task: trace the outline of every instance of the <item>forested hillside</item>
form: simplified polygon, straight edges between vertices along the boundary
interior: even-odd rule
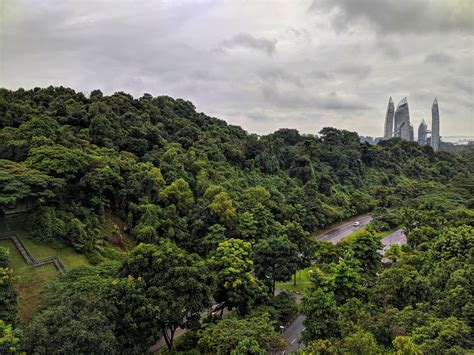
[[[15,213],[26,214],[31,238],[44,244],[72,246],[97,266],[72,269],[53,283],[37,315],[29,325],[17,320],[11,271],[0,255],[5,294],[0,301],[10,306],[0,309],[0,333],[14,348],[39,353],[142,353],[163,334],[170,349],[177,327],[192,329],[180,340],[179,349],[213,353],[261,353],[265,350],[285,349],[285,342],[275,329],[294,315],[293,299],[284,293],[274,297],[276,281],[288,281],[295,271],[315,263],[318,268],[301,310],[308,315],[303,340],[314,353],[352,353],[361,338],[372,353],[411,348],[428,353],[461,353],[472,347],[472,320],[474,316],[472,281],[474,205],[474,150],[472,145],[459,154],[435,152],[429,146],[393,139],[374,145],[360,142],[357,133],[325,127],[316,135],[304,135],[293,129],[282,129],[262,137],[197,111],[191,102],[165,96],[155,97],[146,94],[138,99],[121,92],[106,97],[96,89],[88,97],[67,87],[0,92],[0,219]],[[315,242],[309,234],[344,219],[371,211],[375,217],[367,233],[339,247]],[[399,226],[405,228],[409,245],[390,251],[391,264],[383,266],[376,250],[380,247],[373,233]],[[231,314],[203,319],[206,309],[215,302],[223,302]],[[19,346],[8,325],[23,330]],[[120,243],[118,252],[116,236],[123,236],[128,243]]]

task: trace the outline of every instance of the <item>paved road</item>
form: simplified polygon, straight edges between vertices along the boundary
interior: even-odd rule
[[[335,244],[370,222],[372,218],[369,216],[362,216],[356,220],[360,222],[360,225],[356,227],[353,226],[354,220],[332,229],[316,237],[319,240],[331,242]],[[305,316],[300,314],[286,330],[282,333],[290,342],[290,344],[286,350],[282,352],[282,355],[289,354],[303,347],[303,344],[298,343],[298,339],[304,329],[303,323]],[[384,245],[384,249],[379,251],[383,255],[388,247],[394,244],[402,245],[407,243],[406,237],[401,229],[399,229],[381,240],[382,244]],[[299,296],[299,301],[301,300],[301,296]]]
[[[402,229],[397,230],[381,240],[381,241],[384,246],[383,250],[378,251],[383,255],[390,246],[393,245],[397,244],[401,246],[407,243],[407,239]]]
[[[334,244],[338,243],[340,241],[354,232],[359,229],[368,224],[372,220],[372,216],[364,215],[357,219],[353,219],[349,222],[339,226],[333,228],[316,237],[317,240],[322,241],[328,241]],[[353,226],[353,222],[357,221],[361,224],[358,226]]]
[[[320,241],[328,241],[335,244],[351,234],[369,223],[372,219],[372,216],[364,215],[357,218],[352,219],[348,222],[333,228],[323,233],[316,236],[315,238]],[[303,322],[306,316],[300,315],[284,330],[283,335],[289,340],[290,344],[282,353],[282,355],[289,354],[305,346],[303,344],[298,342],[300,335],[304,329]],[[360,223],[357,227],[352,225],[356,220]],[[298,303],[302,300],[300,295],[297,300]]]
[[[303,322],[306,316],[300,314],[285,330],[282,334],[289,340],[290,344],[285,351],[282,352],[283,355],[292,353],[300,348],[300,344],[298,341],[302,331],[304,330]]]

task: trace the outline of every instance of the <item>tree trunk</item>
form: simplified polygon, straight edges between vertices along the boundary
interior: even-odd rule
[[[169,351],[173,350],[172,349],[173,344],[173,340],[176,329],[175,327],[171,327],[170,330],[169,335],[165,326],[162,330],[163,336],[164,338]]]
[[[166,345],[167,345],[168,350],[171,350],[170,342],[168,336],[166,329],[167,328],[162,328],[162,333],[165,340]]]

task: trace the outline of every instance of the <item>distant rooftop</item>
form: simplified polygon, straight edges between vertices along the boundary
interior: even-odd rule
[[[407,103],[407,97],[404,97],[400,102],[398,105],[398,107],[403,106],[401,105],[406,105]]]

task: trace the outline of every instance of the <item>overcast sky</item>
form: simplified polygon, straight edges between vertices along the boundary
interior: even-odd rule
[[[431,127],[431,104],[436,96],[440,103],[441,135],[474,135],[474,0],[373,0],[193,1],[98,1],[0,0],[0,85],[9,88],[61,85],[87,92],[97,88],[108,94],[118,91],[126,91],[137,97],[145,93],[185,98],[193,102],[198,110],[241,126],[248,131],[264,134],[282,127],[296,128],[304,133],[316,133],[325,126],[355,130],[364,135],[381,136],[388,97],[392,96],[396,105],[404,96],[408,97],[412,123],[416,128],[423,117]]]

